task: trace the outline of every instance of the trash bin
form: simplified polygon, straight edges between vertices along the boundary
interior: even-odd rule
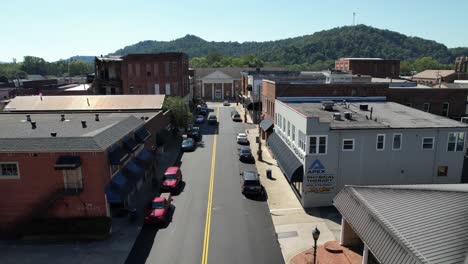
[[[130,223],[134,223],[136,221],[137,215],[137,210],[136,208],[132,208],[130,209],[129,210],[129,219]]]
[[[271,169],[267,169],[266,172],[266,176],[268,179],[272,179],[272,173]]]

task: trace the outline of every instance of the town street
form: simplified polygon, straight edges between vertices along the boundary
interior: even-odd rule
[[[230,117],[230,113],[235,107],[227,107],[217,104],[210,112],[218,115],[219,127],[209,125],[205,122],[201,127],[203,137],[202,142],[194,152],[184,153],[181,159],[180,163],[185,183],[185,187],[179,195],[174,197],[175,210],[172,221],[167,228],[159,229],[148,227],[143,228],[128,257],[127,263],[283,263],[283,259],[275,233],[266,200],[253,200],[245,198],[241,193],[240,177],[239,173],[245,170],[255,170],[255,164],[243,164],[238,161],[236,134],[254,126],[233,122]]]

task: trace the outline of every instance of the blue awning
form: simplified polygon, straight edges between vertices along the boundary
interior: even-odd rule
[[[114,145],[108,150],[110,162],[112,165],[119,165],[123,162],[128,158],[128,154],[124,151],[122,147],[118,145]]]
[[[135,159],[134,159],[130,161],[129,161],[123,169],[123,173],[127,176],[127,178],[133,182],[137,182],[138,181],[143,177],[145,173],[145,169],[141,167],[135,163]]]
[[[150,165],[153,160],[154,156],[153,153],[146,148],[145,148],[137,155],[136,159],[142,164],[145,166],[146,166]]]
[[[128,179],[120,172],[118,172],[106,186],[105,189],[106,194],[108,202],[111,203],[121,203],[126,196],[130,191],[132,188],[132,186]]]
[[[141,127],[143,128],[138,129],[135,133],[136,140],[140,143],[142,143],[146,141],[151,135],[151,134],[145,127]]]
[[[123,143],[128,153],[135,151],[138,147],[140,145],[137,143],[133,137],[134,136],[127,136],[123,141]]]
[[[105,187],[105,191],[108,203],[113,204],[121,204],[123,201],[123,197],[120,193],[113,189],[111,184],[107,184]]]
[[[272,151],[279,166],[290,182],[303,182],[304,169],[302,163],[284,142],[276,133],[272,133],[267,139],[268,145]]]

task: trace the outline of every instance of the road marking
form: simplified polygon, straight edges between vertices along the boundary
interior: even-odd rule
[[[209,185],[208,196],[208,200],[206,213],[206,217],[204,237],[204,242],[203,246],[202,259],[201,263],[203,264],[207,264],[208,262],[209,241],[210,237],[211,214],[212,208],[213,189],[214,185],[215,162],[216,158],[217,133],[217,130],[215,130],[213,145],[212,150],[212,156],[211,171]],[[219,108],[217,108],[217,115],[219,119]]]

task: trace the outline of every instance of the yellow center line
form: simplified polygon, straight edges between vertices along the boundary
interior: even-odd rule
[[[212,156],[211,171],[209,184],[208,197],[208,201],[206,213],[206,217],[204,237],[203,251],[202,255],[202,259],[201,264],[207,264],[208,262],[209,241],[210,237],[211,214],[212,210],[212,206],[213,190],[214,184],[215,164],[216,156],[217,134],[217,128],[214,134],[214,138],[212,150]],[[217,108],[217,116],[219,122],[219,108]]]

